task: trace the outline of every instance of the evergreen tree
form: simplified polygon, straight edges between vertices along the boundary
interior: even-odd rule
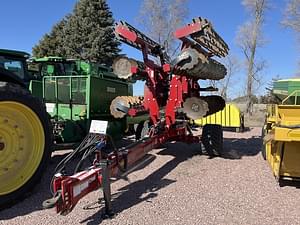
[[[120,43],[115,38],[113,31],[114,20],[107,4],[105,0],[79,0],[74,7],[73,13],[55,25],[50,33],[45,35],[33,49],[33,55],[37,57],[50,56],[63,56],[68,58],[79,59],[103,63],[107,65],[111,65],[113,59],[117,56],[120,51],[119,47]]]
[[[115,38],[113,31],[114,20],[107,4],[105,0],[81,0],[76,3],[72,16],[69,19],[65,29],[65,42],[64,44],[67,56],[70,58],[79,58],[85,60],[94,61],[110,65],[113,59],[117,56],[120,51],[118,47],[120,44]]]
[[[40,40],[38,44],[33,47],[33,56],[37,57],[52,56],[65,56],[66,52],[65,53],[64,42],[64,28],[67,22],[67,18],[65,18],[61,20],[61,21],[54,25],[50,33],[45,34],[43,38]]]

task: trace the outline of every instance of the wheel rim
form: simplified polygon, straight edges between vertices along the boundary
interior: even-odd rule
[[[9,101],[2,101],[0,104],[0,195],[8,194],[22,187],[34,174],[39,166],[43,156],[45,141],[45,136],[43,126],[38,116],[28,107],[17,102]]]

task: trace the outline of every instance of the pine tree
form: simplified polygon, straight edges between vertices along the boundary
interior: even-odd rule
[[[45,34],[38,44],[33,47],[33,56],[37,57],[52,56],[65,56],[66,54],[64,47],[64,28],[67,22],[67,18],[63,18],[61,21],[54,25],[50,33]]]
[[[75,6],[72,14],[71,14],[55,25],[50,33],[45,35],[33,49],[33,55],[37,57],[50,56],[63,56],[67,58],[80,59],[103,63],[107,65],[111,65],[113,59],[117,56],[120,51],[119,47],[120,43],[115,38],[113,31],[114,20],[107,4],[105,0],[79,0]]]
[[[107,4],[105,0],[81,0],[76,3],[72,16],[69,19],[65,29],[65,47],[66,53],[69,58],[79,58],[85,60],[94,61],[110,65],[113,59],[117,56],[120,51],[118,47],[121,44],[114,38],[113,28],[114,20]]]

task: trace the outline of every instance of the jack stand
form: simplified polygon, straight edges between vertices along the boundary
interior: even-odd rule
[[[114,217],[114,213],[112,209],[111,198],[111,190],[110,179],[110,175],[109,160],[102,160],[100,161],[100,165],[102,172],[102,187],[105,205],[105,212],[103,216],[104,219],[112,218]]]

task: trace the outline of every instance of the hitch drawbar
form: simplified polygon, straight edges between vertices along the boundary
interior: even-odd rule
[[[102,160],[99,164],[100,168],[92,168],[87,171],[83,171],[76,174],[72,176],[57,176],[53,184],[55,193],[56,193],[54,197],[44,202],[43,205],[46,208],[51,208],[56,206],[56,212],[64,215],[68,214],[75,207],[79,200],[85,196],[89,193],[102,187],[105,204],[105,215],[109,217],[113,216],[111,201],[110,173],[109,162],[108,160]]]
[[[71,176],[67,176],[59,175],[61,176],[56,176],[53,183],[54,197],[43,202],[43,208],[49,208],[56,207],[56,212],[64,215],[69,213],[73,209],[80,199],[92,191],[96,190],[100,188],[102,183],[102,177],[101,168],[92,168],[87,171],[83,171],[75,174]]]
[[[80,199],[89,193],[102,187],[105,204],[105,214],[110,217],[113,215],[111,208],[110,198],[111,194],[110,185],[110,174],[111,170],[110,165],[110,159],[101,156],[101,151],[106,145],[107,137],[105,134],[107,126],[107,121],[93,121],[91,125],[90,133],[77,148],[61,161],[56,168],[56,173],[51,183],[54,194],[52,198],[48,199],[43,202],[43,208],[51,208],[56,207],[56,212],[65,215],[71,212]],[[81,159],[77,165],[74,174],[70,176],[64,175],[64,171],[68,162],[78,155],[82,155]],[[81,164],[92,152],[96,155],[92,166],[82,171],[77,171],[81,169]]]
[[[106,143],[108,136],[100,134],[89,134],[74,152],[72,152],[58,165],[56,169],[59,173],[54,177],[52,183],[53,197],[43,202],[44,208],[56,207],[56,212],[65,215],[71,212],[81,198],[82,198],[91,192],[102,188],[105,205],[105,217],[109,218],[113,216],[113,213],[111,201],[111,187],[110,176],[116,176],[123,173],[126,174],[134,164],[145,156],[151,150],[168,141],[181,141],[191,143],[199,143],[199,137],[188,133],[188,129],[186,125],[182,124],[182,126],[177,127],[157,133],[153,130],[149,132],[154,135],[141,139],[141,140],[122,148],[118,149],[114,148],[113,152],[107,153],[101,150],[106,146],[98,143]],[[72,176],[64,175],[64,170],[68,161],[78,153],[81,153],[82,159],[86,158],[88,154],[87,152],[95,154],[95,159],[92,166],[84,170],[75,172]],[[101,149],[97,149],[97,146],[101,146]],[[111,146],[114,146],[113,141]]]

